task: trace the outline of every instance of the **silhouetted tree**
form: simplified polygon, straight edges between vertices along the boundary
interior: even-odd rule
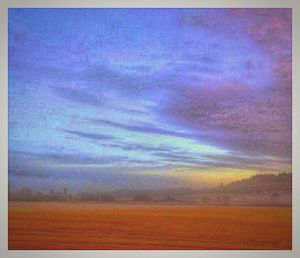
[[[145,194],[138,194],[134,196],[134,201],[139,201],[146,202],[151,200],[151,197],[149,195]]]
[[[114,202],[115,200],[114,196],[107,194],[104,194],[100,195],[100,201],[105,202]]]

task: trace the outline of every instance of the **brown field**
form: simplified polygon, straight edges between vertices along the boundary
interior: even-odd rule
[[[83,203],[41,203],[9,202],[9,249],[107,249],[111,250],[122,249],[156,250],[181,249],[292,249],[292,217],[291,208],[283,207],[249,207],[227,206],[221,207],[205,206],[141,205],[110,205]]]

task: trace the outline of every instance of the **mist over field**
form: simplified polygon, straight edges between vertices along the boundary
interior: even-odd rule
[[[41,192],[34,192],[31,188],[25,187],[15,191],[10,191],[9,196],[9,201],[54,202],[92,202],[102,204],[110,203],[127,204],[174,204],[182,205],[187,204],[210,205],[254,205],[277,206],[292,206],[292,178],[291,174],[267,175],[255,175],[248,179],[240,180],[227,184],[221,184],[217,187],[212,187],[200,189],[182,188],[158,189],[151,189],[137,190],[127,189],[112,191],[105,191],[89,189],[84,192],[70,192],[66,186],[59,191]]]

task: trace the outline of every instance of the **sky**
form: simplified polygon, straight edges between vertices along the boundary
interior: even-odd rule
[[[74,190],[95,189],[109,190],[118,189],[156,189],[180,187],[202,188],[245,178],[258,173],[272,173],[291,172],[292,122],[292,9],[9,9],[8,38],[9,52],[8,63],[9,83],[8,87],[9,109],[9,184],[15,187],[29,186],[39,190],[59,189],[66,186]]]

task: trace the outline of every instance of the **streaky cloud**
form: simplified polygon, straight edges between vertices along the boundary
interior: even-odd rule
[[[181,132],[161,128],[150,125],[130,125],[123,123],[115,122],[110,120],[100,119],[90,119],[89,121],[94,124],[99,125],[105,125],[117,128],[124,129],[129,131],[142,133],[160,135],[164,135],[183,138],[196,138],[197,136],[196,134]]]
[[[105,135],[97,133],[90,133],[78,131],[64,129],[60,130],[66,133],[74,135],[80,137],[95,140],[111,140],[115,139],[115,137],[107,135]]]

